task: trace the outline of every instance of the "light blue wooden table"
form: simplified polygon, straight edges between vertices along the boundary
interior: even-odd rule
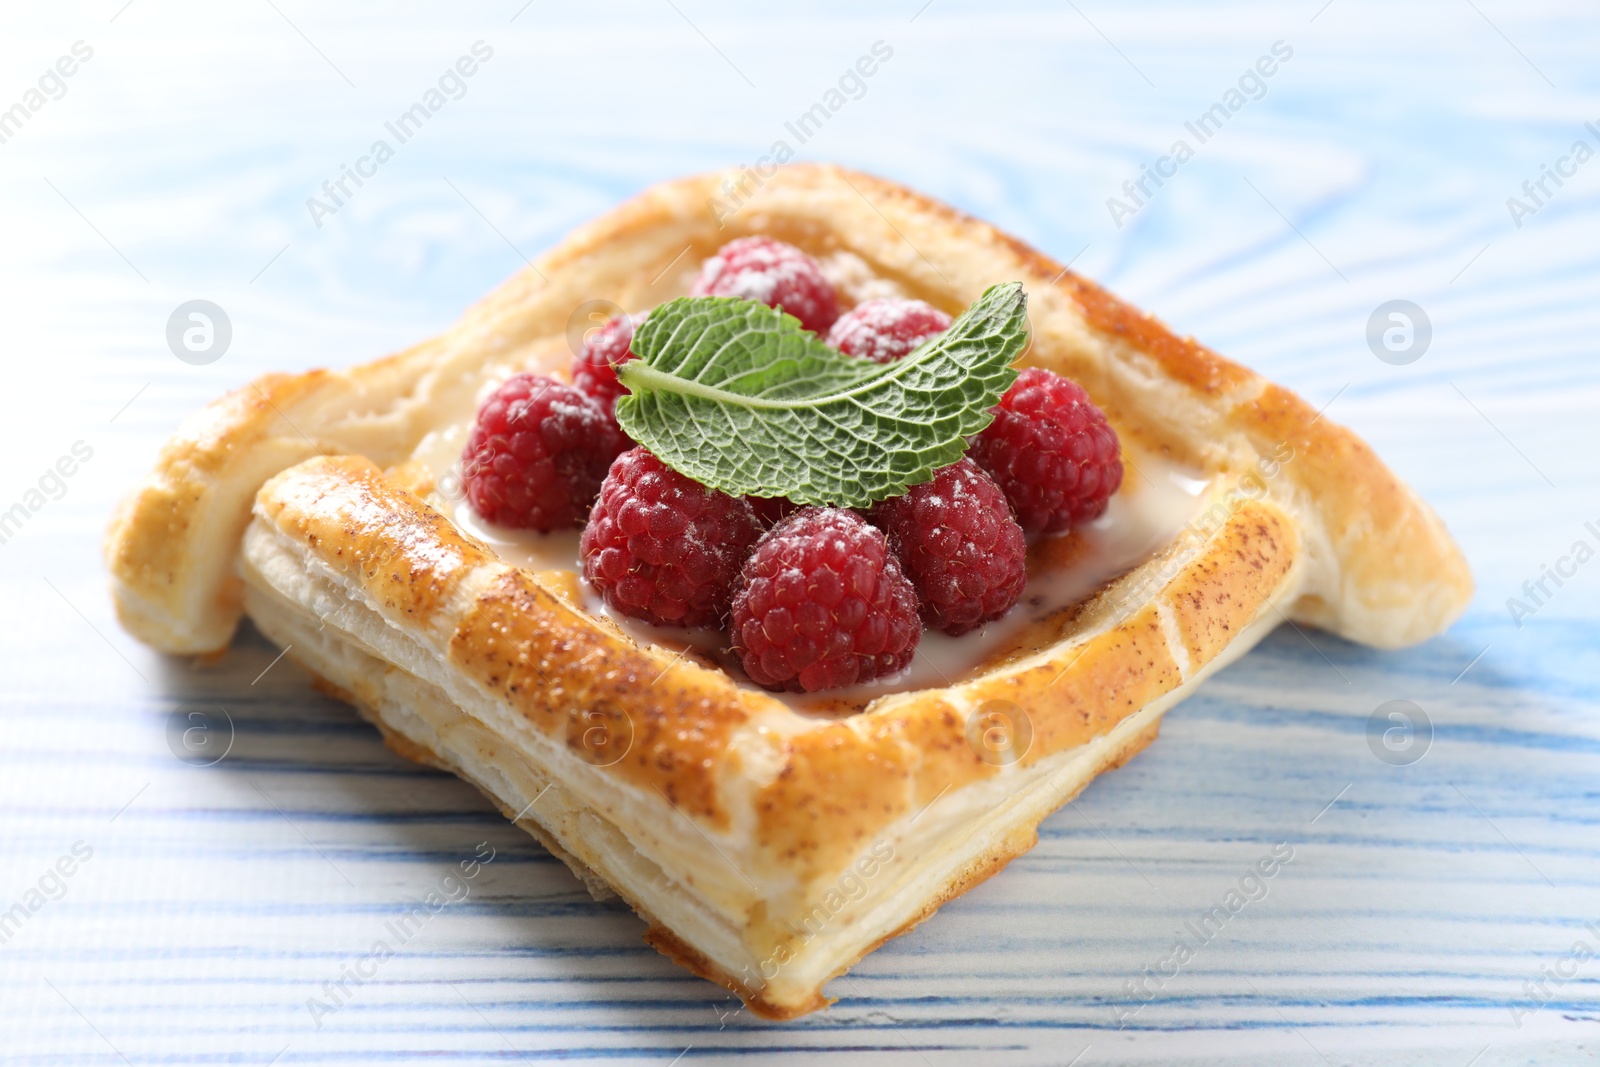
[[[965,1064],[1159,1062],[1516,1064],[1593,1062],[1600,1035],[1600,950],[1600,562],[1600,352],[1600,164],[1573,148],[1600,149],[1596,18],[1576,5],[1482,0],[1196,4],[722,4],[699,0],[562,5],[531,1],[329,6],[294,0],[94,2],[7,6],[0,28],[0,125],[0,322],[4,322],[0,514],[23,505],[0,547],[0,911],[21,904],[0,945],[0,1059],[13,1064],[547,1061]],[[111,620],[96,548],[108,511],[186,411],[268,369],[351,364],[426,337],[564,232],[657,179],[760,157],[878,41],[893,53],[798,150],[897,178],[995,222],[1306,397],[1361,433],[1439,509],[1473,560],[1481,592],[1460,624],[1420,649],[1380,655],[1317,633],[1280,632],[1169,715],[1159,743],[1044,824],[1039,848],[831,986],[837,1007],[787,1025],[763,1023],[641,944],[641,925],[625,908],[593,904],[566,871],[462,784],[395,759],[349,709],[318,696],[252,632],[219,664],[164,661],[125,637]],[[307,1008],[407,908],[486,842],[495,857],[452,904],[324,1018]],[[431,119],[330,215],[305,206],[477,42],[492,52]],[[1275,845],[1294,859],[1174,976],[1135,983]],[[167,317],[192,298],[224,307],[233,335],[221,360],[191,367],[167,349]],[[1420,359],[1383,362],[1367,344],[1368,319],[1388,300],[1413,301],[1432,325]],[[231,719],[232,749],[210,768],[178,761],[168,731],[192,711]],[[1368,744],[1373,713],[1390,700],[1413,701],[1431,722],[1400,760]],[[1131,199],[1145,164],[1170,173]]]

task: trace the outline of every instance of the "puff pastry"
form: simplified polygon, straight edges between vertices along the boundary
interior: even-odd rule
[[[1472,589],[1467,565],[1438,518],[1354,436],[1286,391],[1165,327],[998,230],[892,183],[830,166],[787,166],[734,214],[712,209],[734,171],[662,184],[580,230],[476,306],[445,335],[353,370],[269,375],[215,402],[180,428],[114,518],[106,546],[117,612],[131,634],[168,653],[210,653],[226,647],[242,614],[374,722],[400,754],[460,773],[568,864],[596,895],[619,894],[648,922],[648,941],[686,967],[737,992],[760,1015],[786,1019],[825,1006],[824,983],[1033,846],[1040,820],[1154,739],[1162,713],[1285,619],[1314,625],[1371,646],[1398,647],[1435,635],[1463,610]],[[1133,467],[1122,493],[1145,492],[1140,464],[1187,472],[1190,510],[1090,596],[1025,603],[1006,640],[936,687],[888,688],[814,711],[740,683],[712,661],[625,630],[589,608],[570,566],[525,566],[456,523],[438,454],[486,388],[516,369],[566,370],[570,316],[590,300],[638,311],[685,292],[697,265],[732,237],[763,233],[799,246],[824,263],[847,304],[887,292],[917,297],[956,314],[995,281],[1022,280],[1030,298],[1031,346],[1022,359],[1080,381],[1118,429]],[[1042,574],[1075,566],[1068,547],[1033,559]]]

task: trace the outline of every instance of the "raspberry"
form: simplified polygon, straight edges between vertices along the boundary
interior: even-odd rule
[[[885,532],[890,547],[900,561],[920,597],[922,618],[930,628],[958,636],[1004,614],[1018,601],[1026,583],[1025,538],[1000,487],[971,460],[963,459],[938,471],[932,480],[913,487],[904,495],[879,503],[868,518]]]
[[[1055,534],[1099,516],[1123,479],[1118,437],[1079,384],[1045,369],[1025,368],[994,410],[996,419],[972,441],[967,455],[994,478],[1012,505],[1020,525],[1027,534]]]
[[[572,365],[572,383],[593,399],[610,415],[613,411],[616,399],[629,391],[619,382],[615,367],[635,357],[630,348],[634,330],[632,321],[625,315],[619,315],[588,336]]]
[[[828,343],[847,355],[870,359],[879,363],[889,363],[904,357],[925,341],[944,332],[951,324],[951,317],[924,301],[903,299],[877,299],[864,302],[843,315],[834,323],[827,339]]]
[[[881,533],[852,511],[807,506],[763,536],[741,572],[742,588],[733,601],[732,642],[748,675],[761,686],[811,692],[859,683],[898,672],[911,661],[921,634],[915,592]]]
[[[691,296],[727,296],[752,300],[781,309],[798,319],[804,328],[819,333],[826,332],[838,317],[837,295],[814,259],[793,246],[762,235],[736,239],[723,246],[716,255],[705,261],[691,291]]]
[[[579,390],[546,377],[524,373],[513,376],[491,394],[479,411],[462,456],[462,473],[467,497],[475,511],[486,520],[499,525],[545,531],[581,525],[612,460],[628,442],[599,406]]]
[[[618,457],[606,477],[580,543],[583,574],[615,611],[660,625],[697,626],[720,624],[727,614],[739,570],[764,528],[747,502],[701,485],[668,467],[645,448],[636,447]]]

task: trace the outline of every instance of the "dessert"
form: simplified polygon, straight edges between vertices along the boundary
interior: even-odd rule
[[[106,549],[118,614],[132,634],[169,653],[220,651],[243,616],[372,720],[398,753],[463,775],[568,864],[596,895],[619,894],[649,923],[648,941],[685,966],[738,992],[757,1013],[783,1019],[825,1006],[825,982],[1029,849],[1041,819],[1153,740],[1162,713],[1286,618],[1384,648],[1437,634],[1466,606],[1471,575],[1441,522],[1361,441],[1293,395],[1157,323],[991,227],[893,184],[832,167],[787,165],[737,214],[719,219],[705,207],[726,174],[663,184],[579,231],[432,341],[353,370],[268,376],[214,403],[179,430],[113,520]],[[825,346],[835,324],[872,300],[924,301],[950,321],[886,360]],[[576,356],[579,390],[561,434],[519,454],[514,423],[560,388]],[[479,414],[513,393],[486,468],[504,484],[484,505],[537,516],[519,527],[478,513]],[[596,299],[627,310],[603,353],[568,348],[568,316]],[[560,500],[516,492],[524,462],[549,465]],[[1026,585],[1014,594],[1016,536],[1026,530]],[[1009,363],[1022,347],[1022,295],[1032,338],[1020,379]],[[928,504],[944,484],[960,486],[961,504]],[[588,458],[625,446],[598,480]],[[969,575],[979,555],[1007,565]],[[582,384],[612,371],[616,391]]]

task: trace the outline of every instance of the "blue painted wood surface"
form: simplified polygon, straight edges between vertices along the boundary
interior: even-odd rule
[[[1600,951],[1599,563],[1586,562],[1532,605],[1522,587],[1600,535],[1600,360],[1596,360],[1600,161],[1576,162],[1575,141],[1600,150],[1595,16],[1578,5],[1500,0],[1187,4],[841,3],[760,7],[697,0],[594,4],[327,5],[98,0],[0,12],[0,106],[30,109],[0,147],[0,321],[5,324],[0,511],[23,502],[29,518],[1,544],[0,908],[26,912],[0,948],[0,1057],[13,1064],[540,1061],[984,1064],[1096,1062],[1480,1064],[1591,1062],[1600,1038],[1600,961],[1576,958],[1576,941]],[[1168,716],[1160,742],[1044,823],[1039,848],[831,985],[837,1007],[787,1025],[765,1024],[648,949],[625,908],[593,904],[562,867],[456,780],[406,764],[249,631],[220,664],[163,661],[125,637],[111,620],[96,546],[109,509],[185,412],[267,369],[352,364],[428,336],[561,234],[655,180],[759,157],[878,40],[893,53],[798,151],[897,178],[996,223],[1291,388],[1363,434],[1433,502],[1467,549],[1481,586],[1471,611],[1448,634],[1415,650],[1387,654],[1285,629]],[[331,216],[313,220],[305,204],[480,40],[494,52],[431,121]],[[224,306],[234,327],[229,352],[207,367],[180,364],[163,337],[173,307],[199,297]],[[362,963],[389,924],[484,843],[495,858],[392,959]],[[1433,324],[1429,350],[1407,366],[1380,362],[1365,340],[1369,315],[1393,298],[1420,304]],[[1374,757],[1368,719],[1391,699],[1413,700],[1433,723],[1427,755],[1404,767]],[[175,713],[228,714],[233,748],[212,768],[181,764],[167,744]],[[1187,931],[1280,842],[1294,858],[1206,944]],[[1181,140],[1195,152],[1118,227],[1106,203]],[[1204,143],[1187,129],[1280,43],[1289,52]],[[336,1013],[315,1019],[307,1003],[354,965],[372,973]],[[1131,988],[1182,935],[1195,951],[1175,976]],[[93,52],[67,77],[41,79],[80,40]],[[93,455],[57,481],[46,473],[81,440]]]

